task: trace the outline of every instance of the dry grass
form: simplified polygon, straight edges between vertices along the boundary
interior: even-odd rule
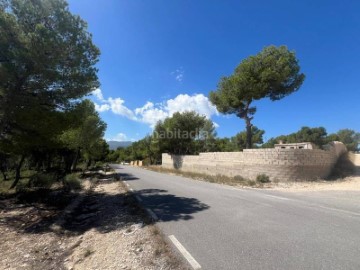
[[[181,171],[176,169],[172,169],[164,168],[160,166],[148,166],[143,168],[162,173],[172,174],[175,175],[182,176],[196,180],[228,185],[232,186],[253,187],[260,188],[264,188],[269,187],[269,183],[263,183],[259,181],[250,180],[243,177],[239,175],[233,177],[229,177],[224,175],[217,174],[219,175],[207,175],[209,174],[191,172]]]
[[[148,166],[143,168],[153,171],[169,174],[187,177],[196,180],[228,185],[238,187],[265,188],[279,189],[288,191],[311,190],[360,190],[360,176],[354,175],[354,167],[353,163],[349,162],[349,158],[347,156],[343,156],[335,166],[333,174],[329,180],[320,179],[313,181],[307,181],[281,182],[275,179],[273,179],[270,183],[266,175],[262,175],[258,177],[257,181],[244,178],[240,176],[229,177],[222,175],[209,175],[201,173],[189,172],[185,172],[180,170],[164,168],[160,166]]]

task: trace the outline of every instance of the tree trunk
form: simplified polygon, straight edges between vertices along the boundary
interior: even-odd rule
[[[46,170],[49,171],[50,171],[52,163],[52,155],[50,152],[47,156],[46,163]]]
[[[91,167],[92,161],[92,160],[90,157],[87,161],[85,170],[87,170]]]
[[[6,181],[7,181],[7,174],[8,168],[7,159],[5,155],[0,154],[0,170],[3,176],[3,180]]]
[[[14,181],[10,188],[11,189],[15,188],[19,181],[21,176],[21,168],[25,159],[25,155],[22,155],[20,160],[16,168],[15,180]]]
[[[252,127],[251,120],[247,117],[245,118],[246,124],[246,135],[247,133],[246,140],[246,149],[248,149],[252,148]]]
[[[73,160],[70,153],[67,152],[62,154],[63,156],[62,158],[64,166],[65,166],[65,172],[67,173],[71,173],[71,168]]]
[[[75,155],[72,165],[71,171],[75,171],[76,169],[77,164],[80,154],[80,148],[78,148]]]

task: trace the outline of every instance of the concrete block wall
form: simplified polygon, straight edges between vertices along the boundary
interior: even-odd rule
[[[352,160],[355,166],[357,176],[358,175],[360,175],[360,154],[353,154],[352,156]]]
[[[273,180],[285,181],[312,180],[329,176],[338,158],[338,153],[333,149],[326,151],[318,149],[247,149],[242,152],[221,152],[201,153],[198,155],[184,155],[180,156],[176,155],[162,154],[162,166],[166,168],[173,168],[193,172],[204,173],[214,175],[219,174],[232,177],[238,175],[250,179],[256,179],[257,175],[262,174],[266,174]]]
[[[355,166],[359,166],[360,168],[360,154],[354,154],[353,157],[354,155],[354,159],[353,159]]]

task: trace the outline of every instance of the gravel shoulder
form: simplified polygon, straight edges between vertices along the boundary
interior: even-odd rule
[[[9,199],[0,200],[0,251],[2,255],[0,259],[0,269],[137,269],[186,269],[164,240],[159,230],[146,216],[144,212],[137,204],[132,195],[128,193],[125,187],[121,182],[109,181],[101,181],[82,195],[81,202],[74,208],[72,212],[64,215],[64,208],[57,209],[44,204],[19,204]],[[53,225],[61,218],[61,228],[53,229]]]
[[[353,176],[351,177],[347,177],[343,179],[332,181],[321,180],[317,181],[299,182],[288,182],[273,184],[268,187],[274,190],[294,192],[303,191],[310,191],[308,192],[315,191],[360,191],[360,176]]]
[[[202,181],[215,183],[219,184],[228,185],[238,188],[254,188],[274,190],[289,192],[312,191],[360,191],[360,173],[358,170],[355,175],[347,177],[342,179],[330,180],[325,180],[321,179],[314,181],[271,182],[269,183],[259,183],[255,181],[240,181],[234,178],[226,177],[215,177],[204,174],[199,174],[186,172],[178,170],[168,169],[161,168],[160,166],[151,166],[147,167],[138,167],[143,169],[171,175],[176,175],[181,176],[192,179],[196,181]]]

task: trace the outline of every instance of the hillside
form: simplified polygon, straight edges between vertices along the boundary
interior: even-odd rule
[[[110,150],[115,150],[120,147],[127,147],[131,145],[133,143],[130,141],[107,141],[107,142],[109,146]]]

